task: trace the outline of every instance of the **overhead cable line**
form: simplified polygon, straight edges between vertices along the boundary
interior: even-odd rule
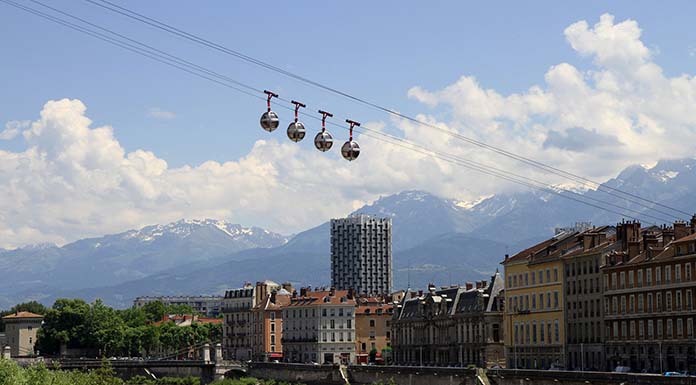
[[[580,194],[576,192],[513,173],[454,155],[431,149],[399,137],[365,127],[361,127],[362,134],[375,139],[473,170],[483,174],[499,178],[534,189],[550,193],[627,218],[639,220],[637,216],[625,215],[626,211],[635,213],[639,216],[669,223],[665,219]],[[17,3],[11,0],[0,0],[0,1],[77,31],[107,42],[162,63],[261,100],[266,100],[258,94],[262,92],[258,89],[156,48],[105,28],[97,26],[93,23],[46,5],[35,0],[32,1],[67,16],[129,41],[124,42],[115,38]],[[323,120],[318,117],[304,112],[299,113],[316,120]],[[598,205],[600,204],[612,206],[625,211],[621,212]],[[285,110],[296,111],[292,107],[281,105]],[[346,130],[346,128],[333,122],[328,123]],[[293,103],[287,99],[277,98],[287,103]],[[598,202],[595,204],[585,201],[585,199]]]
[[[164,31],[235,57],[313,86],[344,97],[370,107],[414,123],[437,130],[455,138],[541,170],[573,181],[582,185],[627,201],[637,205],[673,218],[679,218],[679,216],[656,208],[658,206],[684,215],[691,216],[688,212],[657,202],[642,197],[598,182],[582,176],[524,156],[464,135],[454,131],[429,123],[375,103],[281,68],[224,46],[156,19],[137,12],[107,0],[84,0],[92,4]]]

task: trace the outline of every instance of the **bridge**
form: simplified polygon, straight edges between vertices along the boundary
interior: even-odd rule
[[[72,358],[38,358],[16,359],[19,364],[25,366],[40,362],[45,363],[48,368],[54,368],[64,370],[91,370],[100,368],[107,364],[112,368],[119,377],[126,380],[138,375],[156,379],[164,377],[193,377],[200,378],[203,385],[215,380],[246,373],[247,369],[244,363],[222,359],[222,350],[220,344],[216,345],[214,359],[211,360],[210,347],[207,343],[201,346],[200,359],[196,360],[175,360],[168,357],[152,359],[129,358],[125,359],[88,359],[82,358],[78,359]]]

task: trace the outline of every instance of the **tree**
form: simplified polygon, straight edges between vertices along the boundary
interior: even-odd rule
[[[369,361],[373,363],[376,361],[377,350],[378,349],[374,348],[369,352]]]

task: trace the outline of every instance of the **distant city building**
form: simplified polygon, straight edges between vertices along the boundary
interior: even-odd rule
[[[289,362],[315,362],[320,364],[329,363],[355,363],[355,313],[356,301],[351,291],[345,290],[333,290],[312,291],[304,287],[299,294],[294,293],[288,306],[283,308],[283,349],[284,359]]]
[[[505,334],[505,345],[508,368],[519,369],[566,368],[566,342],[563,281],[564,275],[562,258],[567,252],[578,249],[578,233],[561,232],[557,236],[539,243],[505,259],[502,263],[505,269],[505,322],[507,328]]]
[[[186,305],[191,307],[196,312],[211,317],[216,317],[220,315],[223,301],[223,296],[143,296],[141,297],[137,297],[134,301],[134,307],[142,307],[149,303],[159,301],[166,305]]]
[[[567,362],[568,369],[582,370],[606,370],[606,364],[604,344],[603,310],[602,275],[600,269],[607,254],[616,250],[619,246],[616,241],[616,229],[611,226],[603,226],[582,232],[576,239],[576,247],[562,257],[564,267],[565,313],[565,324],[567,348]],[[543,296],[540,292],[540,301]]]
[[[357,299],[357,305],[355,313],[356,349],[356,358],[358,363],[367,363],[369,360],[369,354],[373,349],[376,353],[376,361],[380,363],[388,363],[391,358],[391,325],[393,314],[393,305],[390,303],[385,303],[384,299],[379,297],[365,297]]]
[[[419,292],[408,292],[394,310],[391,340],[395,365],[465,366],[472,364],[483,367],[505,366],[503,312],[505,307],[504,292],[504,283],[500,274],[496,273],[492,278],[490,283],[483,281],[468,283],[464,287],[456,285],[437,289],[431,284],[427,293]]]
[[[5,325],[5,345],[10,346],[11,356],[14,357],[32,356],[36,354],[35,347],[37,339],[37,331],[42,327],[43,316],[29,312],[24,311],[11,314],[3,317],[3,321]]]
[[[337,290],[353,290],[360,295],[386,295],[391,292],[392,280],[391,218],[377,218],[365,215],[357,215],[346,218],[331,220],[331,260],[332,286]]]
[[[251,283],[247,283],[241,288],[226,291],[222,310],[224,322],[223,329],[223,357],[227,359],[246,361],[252,359],[252,309],[259,304],[260,298],[265,298],[266,294],[273,290],[280,290],[280,285],[272,281],[264,281],[262,282],[257,282],[255,287]]]
[[[283,360],[283,347],[282,343],[283,329],[283,314],[282,309],[290,303],[291,294],[293,290],[290,284],[286,283],[278,290],[271,288],[269,293],[264,295],[261,288],[257,285],[257,293],[258,303],[252,310],[252,358],[256,361],[279,361]]]
[[[592,222],[575,222],[575,224],[571,226],[565,227],[558,227],[554,229],[554,235],[557,236],[564,233],[576,233],[585,231],[592,228]]]
[[[673,227],[651,227],[643,230],[638,222],[621,223],[617,225],[617,240],[621,245],[619,250],[608,255],[602,268],[604,296],[604,321],[606,341],[606,359],[609,364],[608,369],[618,366],[626,366],[635,371],[645,371],[655,373],[674,371],[696,372],[696,350],[694,330],[696,317],[693,298],[696,291],[696,218],[692,218],[690,226],[683,222],[676,222]]]
[[[154,325],[158,326],[168,322],[171,322],[180,327],[189,326],[193,324],[222,324],[224,320],[217,318],[211,318],[201,317],[197,315],[185,314],[181,315],[177,314],[170,315],[164,315],[160,321],[154,322]]]

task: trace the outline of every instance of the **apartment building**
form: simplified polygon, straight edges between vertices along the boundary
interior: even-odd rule
[[[10,348],[10,353],[12,357],[17,357],[32,356],[36,354],[35,347],[38,330],[42,327],[43,316],[29,312],[23,311],[8,315],[3,317],[3,321],[5,325],[5,342]]]
[[[634,222],[617,224],[617,237],[623,249],[607,256],[606,263],[601,270],[603,275],[606,354],[610,367],[627,366],[637,371],[657,372],[674,371],[696,371],[696,348],[694,330],[696,315],[693,296],[696,291],[696,218],[692,218],[689,226],[683,222],[674,223],[674,227],[654,227],[642,230],[639,223]]]
[[[139,308],[149,303],[159,301],[166,305],[186,305],[192,308],[196,312],[204,315],[208,317],[216,317],[220,315],[223,305],[223,296],[142,296],[135,298],[133,306]]]
[[[606,362],[604,353],[603,298],[602,274],[600,268],[608,254],[620,249],[620,243],[616,241],[615,227],[611,226],[605,226],[597,228],[592,228],[581,233],[578,239],[582,246],[562,257],[565,274],[564,284],[565,296],[565,323],[567,350],[567,363],[568,369],[581,370],[606,370]]]
[[[563,283],[564,269],[563,256],[582,247],[577,232],[562,232],[554,237],[537,244],[512,256],[506,256],[502,263],[505,269],[505,323],[506,327],[505,338],[505,349],[509,368],[545,369],[552,368],[564,368],[566,364],[566,338],[564,312],[564,296]]]
[[[503,338],[504,282],[500,274],[496,273],[492,278],[490,284],[486,281],[468,283],[464,286],[454,285],[437,290],[434,285],[430,285],[427,292],[408,292],[396,306],[392,324],[392,342],[394,363],[399,365],[464,366],[471,364],[484,367],[505,364]]]
[[[224,322],[223,327],[223,356],[225,359],[246,361],[252,359],[252,309],[273,290],[280,290],[282,286],[272,281],[268,281],[257,282],[255,286],[248,282],[241,288],[226,291],[223,301],[223,310],[222,310]]]
[[[362,298],[358,298],[355,312],[356,346],[356,358],[359,363],[368,363],[370,352],[374,350],[376,353],[376,361],[382,363],[388,363],[391,359],[391,323],[393,315],[393,305],[385,302],[384,298],[376,297],[366,297]]]
[[[302,288],[299,294],[293,294],[289,304],[283,308],[283,350],[284,360],[291,362],[315,362],[320,364],[329,363],[356,363],[355,353],[356,349],[355,342],[355,312],[356,302],[353,292],[349,290],[325,290],[313,291],[308,288]]]
[[[290,304],[292,288],[289,284],[283,284],[283,287],[279,290],[272,289],[252,310],[252,359],[256,361],[283,361],[282,331],[283,317],[282,309]],[[262,290],[257,289],[259,293]]]
[[[365,296],[376,296],[387,295],[391,292],[392,280],[391,218],[378,218],[365,215],[357,215],[346,218],[331,220],[331,262],[332,286],[338,290],[354,290],[357,294]]]

